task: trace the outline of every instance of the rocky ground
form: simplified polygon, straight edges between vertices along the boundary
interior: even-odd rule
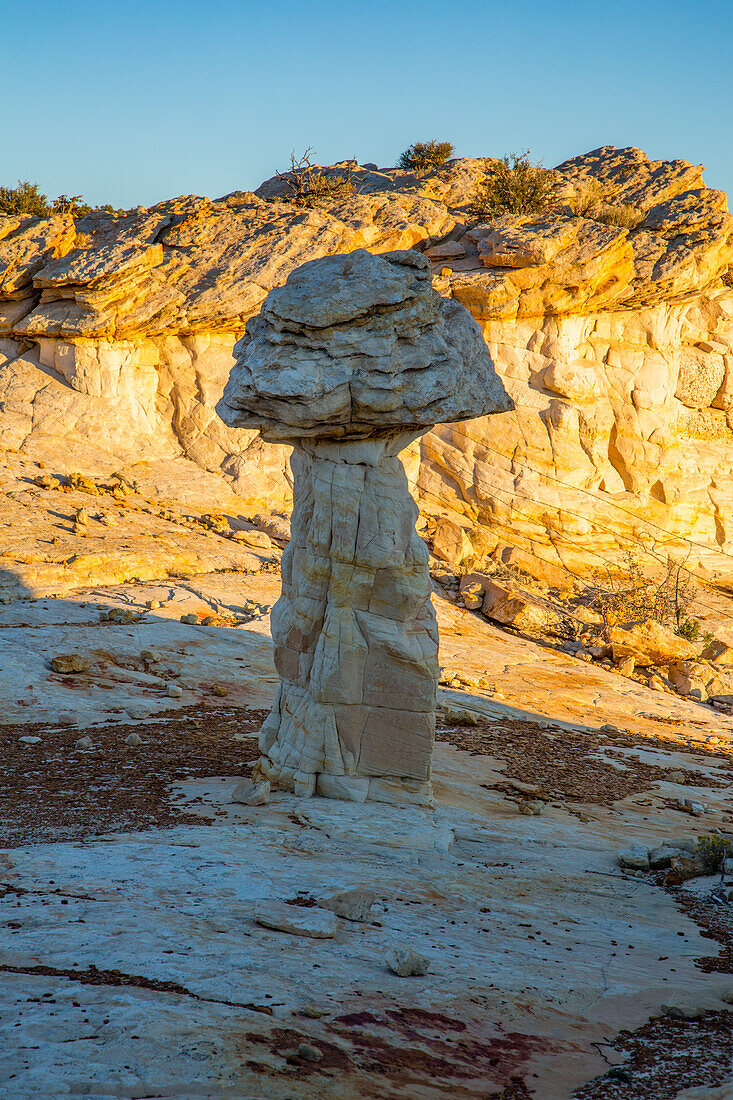
[[[443,672],[432,809],[275,797],[256,807],[232,800],[257,755],[255,735],[275,687],[268,616],[278,592],[283,519],[252,516],[233,493],[200,482],[141,464],[104,479],[58,477],[23,455],[9,454],[3,478],[0,673],[5,780],[0,795],[0,1096],[307,1098],[535,1097],[544,1100],[725,1100],[733,1086],[733,924],[730,875],[708,874],[696,855],[697,836],[732,835],[733,717],[726,708],[619,671],[613,659],[569,652],[560,639],[494,625],[460,596],[460,583],[435,583]],[[402,948],[428,960],[427,973],[401,976],[385,961]]]

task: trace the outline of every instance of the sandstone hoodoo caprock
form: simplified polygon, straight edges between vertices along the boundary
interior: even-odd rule
[[[438,671],[438,626],[430,598],[427,548],[414,529],[417,512],[398,453],[436,423],[508,411],[512,407],[475,322],[464,308],[433,290],[429,262],[417,252],[391,252],[378,257],[359,249],[351,254],[312,261],[292,273],[284,287],[273,290],[236,349],[237,360],[218,410],[228,425],[258,427],[266,440],[293,444],[294,504],[291,541],[282,559],[283,592],[271,616],[275,659],[281,682],[275,704],[262,730],[260,770],[274,785],[306,795],[319,794],[359,801],[424,801],[429,797]]]

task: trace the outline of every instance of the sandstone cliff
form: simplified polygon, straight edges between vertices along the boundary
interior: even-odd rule
[[[465,305],[479,323],[516,410],[433,430],[405,460],[424,511],[435,514],[437,524],[459,525],[464,556],[491,551],[500,539],[577,570],[590,568],[634,543],[723,572],[733,560],[733,408],[733,224],[723,193],[705,187],[701,169],[682,161],[650,162],[640,150],[605,147],[557,166],[562,186],[557,203],[543,215],[480,221],[471,213],[471,196],[492,161],[462,158],[421,176],[395,169],[354,168],[354,194],[329,197],[313,210],[293,205],[282,178],[215,201],[190,195],[122,214],[0,218],[0,445],[52,461],[57,472],[106,473],[144,460],[169,499],[186,493],[186,477],[165,478],[173,458],[224,476],[241,510],[287,508],[290,486],[286,447],[265,447],[253,431],[225,427],[213,411],[230,370],[234,343],[269,291],[305,260],[362,247],[378,252],[416,247],[433,261],[435,287]],[[578,213],[592,185],[607,205],[635,208],[628,227]]]

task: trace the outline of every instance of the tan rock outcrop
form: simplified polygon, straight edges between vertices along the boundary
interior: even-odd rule
[[[348,255],[312,261],[293,273],[282,288],[271,291],[260,315],[249,323],[219,409],[228,425],[257,426],[266,440],[293,443],[294,503],[290,541],[282,559],[283,591],[271,617],[276,663],[281,682],[275,705],[260,734],[261,773],[274,785],[308,796],[316,794],[359,801],[423,801],[429,797],[438,667],[436,619],[430,600],[427,548],[414,529],[417,512],[397,453],[438,419],[458,419],[511,407],[476,325],[467,312],[432,289],[429,262],[415,252],[391,252],[378,258],[360,249]]]
[[[700,648],[678,636],[670,629],[650,619],[632,627],[616,626],[611,627],[609,632],[614,661],[618,662],[633,656],[636,666],[666,665],[671,662],[683,662],[694,661]]]
[[[226,429],[213,412],[232,364],[232,345],[268,295],[303,261],[365,247],[376,254],[395,247],[419,247],[432,261],[436,289],[467,307],[479,322],[495,363],[515,403],[515,412],[466,424],[441,424],[411,447],[409,463],[420,507],[474,535],[489,526],[503,542],[581,574],[632,546],[685,556],[689,566],[730,573],[733,549],[733,226],[723,194],[705,187],[700,168],[683,161],[649,161],[640,150],[605,147],[558,165],[561,193],[555,206],[540,215],[480,220],[471,210],[473,191],[491,169],[491,158],[463,158],[423,174],[353,166],[353,193],[326,197],[313,209],[295,205],[282,178],[214,201],[190,195],[126,213],[95,212],[80,218],[0,218],[0,441],[56,460],[59,470],[111,470],[134,457],[185,458],[224,477],[258,511],[284,509],[292,498],[287,448],[264,447],[254,429]],[[600,214],[581,201],[591,184],[603,194]],[[613,225],[621,207],[632,215]]]

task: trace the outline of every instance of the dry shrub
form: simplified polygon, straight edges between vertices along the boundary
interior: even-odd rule
[[[638,551],[627,550],[620,565],[595,570],[588,594],[590,607],[602,617],[605,629],[618,625],[625,626],[651,619],[663,625],[671,625],[677,633],[691,641],[700,636],[699,620],[689,617],[695,598],[695,589],[688,571],[682,563],[669,559],[663,569],[651,573],[644,568]]]
[[[453,144],[447,141],[439,141],[432,139],[426,142],[416,142],[407,148],[400,156],[398,166],[403,170],[419,172],[442,166],[452,157],[455,150]]]
[[[333,200],[351,195],[354,191],[353,176],[355,161],[347,161],[345,174],[326,174],[321,167],[311,163],[313,148],[309,146],[300,157],[296,157],[294,152],[291,153],[291,167],[287,173],[276,173],[286,186],[287,192],[286,200],[298,206],[315,207]]]
[[[636,228],[644,218],[644,212],[630,204],[616,204],[606,200],[604,190],[600,182],[593,178],[580,183],[572,203],[573,212],[578,216],[607,225],[630,230]]]
[[[531,162],[529,151],[519,154],[512,154],[495,163],[486,178],[478,184],[472,202],[472,212],[480,218],[495,218],[504,214],[535,214],[546,210],[557,199],[558,181],[555,173]]]
[[[95,207],[85,202],[82,195],[71,196],[61,195],[54,200],[50,200],[39,189],[38,184],[19,180],[16,188],[0,187],[0,215],[46,217],[56,214],[68,214],[74,217],[79,217],[97,210],[112,212],[113,208],[110,204],[100,207]]]

